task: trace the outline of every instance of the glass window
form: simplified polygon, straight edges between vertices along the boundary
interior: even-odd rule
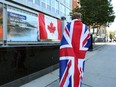
[[[59,5],[58,1],[55,1],[55,5],[56,13],[60,14],[59,13]]]
[[[63,5],[59,4],[59,13],[62,14],[62,6]]]
[[[66,9],[66,15],[69,16],[70,15],[70,11],[67,7]]]
[[[65,14],[65,8],[62,4],[62,12],[65,16],[66,12]]]
[[[62,0],[60,1],[64,4],[67,0]]]
[[[70,3],[71,0],[67,0],[67,3]]]
[[[55,1],[55,3],[51,5],[52,7],[52,12],[56,12],[55,11],[56,0]]]
[[[65,11],[65,7],[61,4],[59,4],[60,14],[62,14],[63,15]]]
[[[27,1],[33,2],[33,0],[29,0]]]
[[[38,21],[38,17],[37,15],[30,12],[29,12],[19,9],[11,7],[8,7],[7,9],[8,17],[7,22],[8,26],[6,27],[8,27],[7,34],[7,41],[11,41],[9,42],[14,41],[38,41],[39,34],[37,33],[39,32],[38,29],[38,24],[37,26]]]
[[[66,0],[66,5],[69,7],[71,7],[71,0]]]
[[[40,5],[40,0],[35,0],[35,4]]]
[[[47,4],[50,5],[51,5],[51,0],[47,0]]]
[[[51,10],[51,0],[47,0],[47,9],[50,10]]]
[[[46,8],[46,2],[48,1],[44,0],[41,0],[41,3],[42,7]]]

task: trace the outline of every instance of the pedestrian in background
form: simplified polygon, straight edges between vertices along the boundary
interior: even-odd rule
[[[66,25],[61,42],[60,49],[60,60],[59,58],[60,62],[60,87],[81,87],[83,74],[84,70],[85,56],[88,49],[89,48],[91,39],[90,38],[90,34],[88,28],[88,26],[83,23],[82,24],[81,18],[81,14],[76,12],[72,16],[72,21]]]

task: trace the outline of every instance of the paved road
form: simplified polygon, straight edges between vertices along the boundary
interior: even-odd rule
[[[86,60],[85,69],[83,83],[82,87],[116,87],[116,43],[107,43],[107,45],[97,50],[93,51],[87,55],[89,56],[87,62]]]

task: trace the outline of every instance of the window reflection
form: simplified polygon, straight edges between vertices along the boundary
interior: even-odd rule
[[[46,0],[42,0],[41,2],[41,6],[44,8],[46,8]]]
[[[50,10],[51,10],[51,0],[47,0],[47,9]]]
[[[52,8],[52,12],[55,12],[55,10],[56,0],[54,4],[51,3],[52,5],[51,4]]]
[[[35,4],[40,5],[40,0],[35,0]]]
[[[70,11],[67,7],[66,10],[66,15],[69,16]]]
[[[55,5],[56,13],[60,14],[59,13],[59,9],[58,11],[59,7],[58,1],[55,1]]]
[[[33,2],[33,0],[29,0],[27,1]]]

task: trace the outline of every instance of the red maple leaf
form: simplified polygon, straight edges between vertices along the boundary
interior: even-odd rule
[[[49,26],[48,24],[48,30],[51,32],[49,33],[54,33],[56,29],[57,28],[53,25],[52,21]]]

